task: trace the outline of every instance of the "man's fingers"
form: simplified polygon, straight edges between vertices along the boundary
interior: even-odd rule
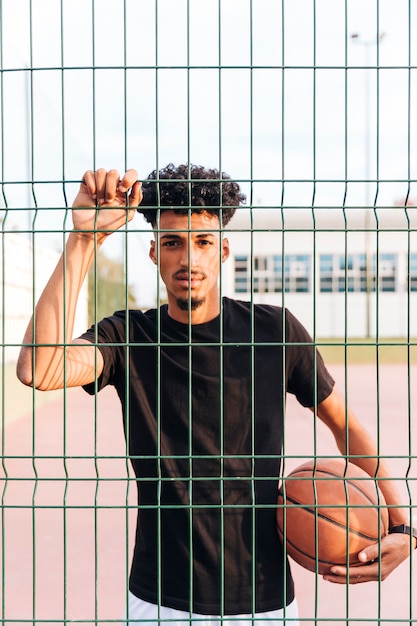
[[[85,172],[85,173],[82,180],[81,189],[82,191],[82,187],[84,184],[90,196],[95,200],[97,196],[96,185],[95,172],[90,170],[89,170]]]
[[[142,200],[142,192],[141,183],[137,182],[138,174],[135,169],[130,169],[126,171],[123,177],[120,181],[118,185],[118,193],[127,193],[130,188],[129,200],[129,206],[133,207],[137,207]]]
[[[137,181],[133,184],[129,198],[129,206],[134,207],[138,207],[142,200],[142,188],[141,184]]]
[[[374,544],[369,546],[364,550],[363,550],[358,554],[358,558],[361,563],[370,563],[374,561],[379,558],[380,554],[380,549],[378,544]]]
[[[138,172],[134,169],[129,169],[125,173],[118,186],[118,190],[123,193],[126,193],[134,184],[138,178]]]
[[[97,200],[99,204],[103,204],[106,199],[106,191],[107,183],[106,185],[107,175],[107,171],[103,168],[96,170],[95,175],[96,192],[97,196]]]
[[[105,195],[104,199],[106,203],[112,203],[116,196],[119,187],[120,175],[118,171],[114,169],[108,171],[105,180]]]
[[[85,191],[100,206],[113,203],[119,194],[124,194],[131,190],[129,197],[129,204],[132,206],[138,206],[142,199],[141,184],[137,181],[138,177],[137,171],[133,169],[128,169],[121,180],[120,175],[118,170],[114,169],[108,171],[102,168],[95,171],[89,170],[84,174],[81,185],[80,191]]]

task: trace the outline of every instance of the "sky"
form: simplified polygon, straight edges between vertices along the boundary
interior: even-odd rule
[[[3,229],[23,231],[36,230],[40,242],[44,238],[54,249],[63,246],[62,230],[71,228],[70,217],[63,207],[70,205],[84,170],[98,168],[137,169],[140,178],[170,162],[191,162],[218,168],[240,181],[251,205],[263,207],[292,207],[391,206],[408,195],[416,199],[417,159],[417,7],[411,0],[152,0],[5,0],[1,1],[1,166]],[[138,234],[135,263],[142,263],[150,236]],[[125,241],[122,235],[107,247],[111,255],[125,254]],[[130,228],[147,230],[139,215]]]

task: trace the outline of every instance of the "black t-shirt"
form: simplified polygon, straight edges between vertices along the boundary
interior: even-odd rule
[[[166,306],[145,312],[130,311],[128,326],[125,311],[116,312],[82,336],[90,341],[98,343],[104,359],[104,369],[98,381],[85,388],[91,394],[108,384],[114,385],[122,404],[128,449],[138,486],[138,517],[135,547],[129,583],[131,592],[147,601],[198,613],[227,615],[275,610],[289,604],[294,598],[293,580],[276,531],[275,516],[278,477],[280,472],[285,392],[294,393],[303,406],[313,406],[329,396],[334,383],[306,330],[289,312],[277,307],[251,304],[224,298],[221,316],[209,322],[193,326],[177,322],[168,316]]]

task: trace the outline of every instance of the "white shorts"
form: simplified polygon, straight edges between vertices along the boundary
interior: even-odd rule
[[[205,615],[197,614],[162,606],[150,603],[138,598],[129,591],[128,602],[128,608],[125,615],[124,624],[129,625],[137,624],[142,622],[144,626],[157,626],[166,622],[166,626],[186,626],[194,621],[196,626],[248,626],[252,624],[255,626],[271,626],[272,623],[278,622],[292,626],[299,626],[298,617],[298,609],[296,599],[284,609],[275,610],[262,613],[256,613],[255,615],[247,614],[228,616],[223,618],[213,615]]]

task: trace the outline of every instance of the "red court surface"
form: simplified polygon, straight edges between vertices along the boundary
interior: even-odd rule
[[[135,523],[135,484],[126,480],[127,474],[119,402],[112,388],[102,391],[96,400],[78,389],[69,391],[65,399],[57,398],[36,410],[9,423],[3,432],[2,493],[2,597],[0,605],[2,624],[55,623],[119,623],[124,610],[127,578]],[[381,454],[390,457],[389,462],[393,475],[402,478],[409,472],[409,493],[402,482],[404,502],[412,500],[415,519],[417,515],[417,425],[415,418],[417,395],[417,369],[413,367],[409,384],[407,368],[401,365],[381,367],[377,379],[374,367],[363,365],[349,368],[347,380],[349,402],[371,432],[378,437]],[[413,559],[403,564],[381,585],[374,583],[346,586],[333,585],[294,564],[293,568],[302,624],[417,624],[417,550]],[[335,450],[331,435],[320,426],[315,430],[312,414],[288,397],[285,453],[290,456],[285,467],[287,472],[313,454],[332,454]],[[345,387],[345,378],[342,366],[330,367],[340,387]],[[411,413],[413,424],[411,434],[408,420]]]

